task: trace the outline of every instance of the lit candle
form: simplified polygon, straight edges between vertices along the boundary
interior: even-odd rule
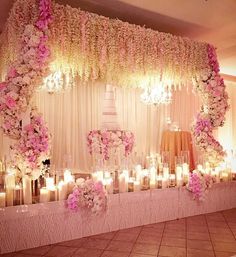
[[[57,199],[57,192],[58,192],[56,187],[54,186],[49,188],[50,201],[56,201]]]
[[[169,176],[169,167],[163,167],[163,175],[166,180],[168,180]]]
[[[228,173],[226,172],[222,172],[221,174],[221,178],[223,182],[227,182],[228,180]]]
[[[4,208],[6,205],[6,193],[4,192],[0,192],[0,208]]]
[[[113,194],[113,181],[111,178],[106,180],[106,184],[105,187],[108,194]]]
[[[50,198],[49,190],[46,188],[44,187],[40,189],[40,203],[42,203],[49,202]]]
[[[136,192],[140,191],[141,190],[141,186],[140,181],[134,181],[133,186],[133,191]]]
[[[153,166],[152,166],[149,171],[150,171],[150,179],[152,182],[156,180],[156,174],[157,172],[155,167]]]
[[[32,192],[31,181],[31,177],[30,177],[26,175],[25,176],[24,175],[22,179],[23,185],[23,194],[24,204],[32,204]]]
[[[22,187],[20,185],[16,185],[14,189],[14,205],[22,205],[23,200],[22,199]]]
[[[7,173],[5,176],[6,193],[6,200],[7,206],[13,206],[14,195],[15,181],[15,175],[12,173]]]
[[[119,191],[120,193],[127,192],[128,190],[128,182],[126,182],[126,178],[124,174],[123,173],[119,175]]]
[[[97,171],[97,179],[98,181],[102,181],[103,179],[103,174],[104,176],[103,171]]]
[[[106,179],[111,177],[110,172],[106,171],[104,173],[104,178]]]
[[[199,164],[197,166],[197,170],[201,172],[203,171],[203,166]]]
[[[156,180],[150,180],[150,189],[155,189],[156,187]]]
[[[54,188],[54,178],[52,177],[47,177],[46,180],[46,187],[47,189]]]
[[[139,181],[140,181],[141,177],[142,170],[142,166],[140,165],[136,165],[135,170],[136,180]]]
[[[63,181],[60,181],[58,185],[58,199],[59,201],[64,200],[66,200],[67,196],[67,188],[68,184]]]
[[[67,183],[72,181],[73,180],[72,175],[70,170],[65,170],[64,173],[64,181]]]

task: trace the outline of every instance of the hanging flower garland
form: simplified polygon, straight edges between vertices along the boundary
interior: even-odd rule
[[[72,193],[70,194],[68,198],[67,203],[68,208],[74,211],[90,210],[93,215],[97,215],[106,210],[107,200],[107,194],[102,183],[103,182],[95,182],[92,180],[77,179],[76,184],[74,188]]]
[[[93,130],[91,131],[90,131],[87,137],[87,144],[89,149],[89,153],[94,155],[101,155],[103,160],[109,160],[111,150],[115,150],[116,152],[120,147],[121,149],[121,153],[125,155],[124,156],[126,157],[132,152],[134,144],[134,136],[132,132],[119,130],[114,131],[106,130],[103,131],[99,130]],[[125,152],[123,153],[122,153],[122,149]]]
[[[35,168],[43,159],[48,158],[49,150],[49,138],[47,129],[43,121],[41,116],[37,113],[36,108],[32,113],[31,122],[33,122],[22,129],[22,118],[32,98],[33,94],[40,84],[42,80],[48,73],[48,65],[50,53],[47,43],[48,26],[52,19],[51,16],[51,4],[50,0],[40,0],[39,5],[39,16],[35,25],[30,24],[26,25],[21,38],[21,47],[20,52],[17,58],[10,67],[6,76],[5,82],[0,83],[0,111],[2,118],[2,128],[4,133],[8,136],[20,140],[13,149],[17,150],[17,154],[21,156],[23,161],[28,168]],[[36,135],[41,134],[40,139],[43,139],[43,142],[39,142]],[[22,146],[25,142],[27,150]],[[33,159],[32,154],[36,154]],[[43,143],[43,147],[39,146]]]
[[[219,164],[223,159],[225,155],[223,148],[218,141],[214,138],[213,134],[213,130],[224,124],[226,111],[227,111],[229,107],[228,102],[228,95],[225,89],[225,85],[223,80],[219,74],[219,66],[214,46],[208,45],[208,55],[210,70],[206,70],[205,74],[198,78],[194,83],[196,91],[200,94],[203,104],[201,111],[197,116],[196,122],[193,126],[193,134],[196,144],[202,152],[204,152],[208,162],[215,166]]]

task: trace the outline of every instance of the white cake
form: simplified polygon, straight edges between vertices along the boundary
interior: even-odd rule
[[[106,91],[104,94],[104,99],[102,116],[101,129],[114,130],[120,130],[120,126],[119,126],[116,108],[115,103],[115,98],[113,88],[111,85],[107,85],[106,87]]]

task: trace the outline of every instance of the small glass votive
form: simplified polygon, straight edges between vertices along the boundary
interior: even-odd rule
[[[16,205],[22,205],[23,203],[23,190],[21,185],[16,185],[13,192],[13,204]]]

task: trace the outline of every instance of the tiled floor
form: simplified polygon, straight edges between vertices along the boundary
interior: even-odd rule
[[[236,209],[226,211],[191,217],[183,219],[148,225],[94,236],[42,247],[23,251],[12,254],[1,255],[1,257],[5,256],[12,257],[30,257],[42,256],[51,257],[150,257],[154,256],[163,257],[227,257],[236,256]]]

